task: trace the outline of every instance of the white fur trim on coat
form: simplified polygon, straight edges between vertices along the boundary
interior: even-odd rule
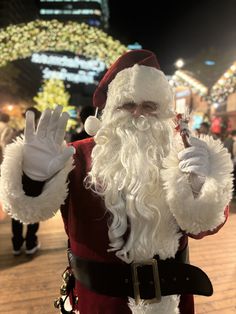
[[[206,136],[204,137],[200,138],[206,142],[208,148],[210,164],[210,171],[205,181],[197,198],[194,198],[188,179],[188,175],[180,171],[178,166],[179,162],[177,155],[177,152],[184,148],[180,146],[180,141],[165,160],[163,164],[162,177],[166,191],[167,201],[172,212],[180,228],[188,233],[195,234],[195,235],[205,231],[211,231],[221,224],[225,221],[224,211],[231,199],[232,195],[232,173],[233,167],[230,155],[219,140],[214,140],[212,137]]]
[[[52,179],[45,183],[42,193],[36,197],[32,197],[25,195],[22,184],[22,179],[23,141],[19,137],[16,142],[7,146],[5,153],[5,157],[1,167],[0,199],[1,199],[3,205],[4,211],[8,212],[12,217],[26,223],[33,223],[45,220],[52,217],[64,202],[68,194],[67,181],[68,174],[72,169],[72,158],[67,162],[65,167],[55,175]]]
[[[170,296],[162,297],[160,303],[146,304],[144,302],[140,302],[137,306],[135,303],[134,299],[130,298],[129,299],[129,306],[133,314],[179,314],[179,308],[178,310],[179,300],[179,296],[173,295],[174,296]]]

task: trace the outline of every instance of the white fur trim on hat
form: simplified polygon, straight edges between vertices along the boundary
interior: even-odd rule
[[[119,72],[109,85],[108,88],[106,105],[104,111],[103,116],[109,113],[112,115],[113,111],[127,102],[134,102],[138,104],[144,101],[151,101],[157,103],[159,106],[159,118],[169,118],[173,116],[173,103],[174,95],[171,87],[163,72],[155,68],[147,66],[135,64],[133,67],[127,68]]]
[[[60,171],[49,181],[45,184],[42,192],[39,196],[35,197],[26,196],[22,186],[22,171],[23,149],[23,140],[19,137],[16,142],[7,146],[5,153],[5,157],[1,167],[0,198],[2,202],[4,210],[10,214],[14,218],[26,223],[33,223],[45,220],[52,217],[64,202],[67,196],[68,190],[67,186],[68,184],[67,179],[69,172],[73,169],[72,162],[72,158],[67,162],[64,168]]]
[[[179,308],[178,310],[179,300],[179,296],[173,295],[174,296],[170,296],[162,297],[160,303],[145,304],[144,302],[140,302],[137,306],[135,303],[134,299],[130,298],[129,299],[129,306],[133,314],[179,314]]]
[[[188,179],[188,175],[180,171],[179,166],[178,168],[179,162],[177,155],[180,150],[183,149],[179,142],[162,164],[165,169],[162,170],[161,174],[165,189],[168,203],[171,211],[181,229],[189,233],[197,235],[198,234],[205,231],[211,231],[213,230],[225,221],[224,211],[226,206],[229,204],[232,196],[232,175],[233,165],[229,153],[219,140],[215,140],[211,137],[206,136],[200,138],[205,141],[208,147],[210,163],[210,172],[205,181],[197,198],[194,198]]]

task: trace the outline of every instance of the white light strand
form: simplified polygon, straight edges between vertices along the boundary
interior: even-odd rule
[[[31,57],[31,61],[34,63],[64,67],[70,68],[87,70],[91,70],[97,73],[98,74],[106,69],[106,66],[104,62],[100,60],[96,59],[94,59],[84,60],[76,56],[75,57],[61,56],[50,55],[43,53],[33,53]]]
[[[95,2],[101,4],[102,4],[102,0],[40,0],[40,2],[65,2],[70,3],[71,1],[71,3],[86,2]]]
[[[96,10],[90,9],[70,9],[72,10],[66,9],[61,10],[59,9],[40,9],[40,14],[43,15],[94,15],[101,16],[101,11],[97,9]]]
[[[198,92],[200,92],[201,95],[206,95],[208,91],[208,88],[195,79],[191,77],[182,71],[178,70],[179,71],[176,71],[174,76],[172,78],[173,81],[176,81],[176,78],[178,81],[178,78],[182,79],[184,81],[195,90]]]
[[[44,79],[49,79],[54,78],[52,79],[57,79],[74,83],[96,84],[97,82],[95,79],[95,73],[92,71],[87,71],[79,70],[77,73],[69,72],[67,69],[63,68],[59,70],[52,70],[48,68],[46,68],[42,70],[43,76]]]

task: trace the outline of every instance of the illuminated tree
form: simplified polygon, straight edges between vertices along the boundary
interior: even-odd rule
[[[65,111],[69,113],[70,110],[74,110],[75,108],[74,106],[70,106],[69,103],[70,96],[68,92],[66,90],[64,84],[64,82],[58,79],[50,78],[52,79],[46,80],[44,82],[42,88],[42,90],[33,98],[36,103],[35,107],[41,112],[48,108],[53,109],[58,105],[64,106],[63,107],[63,112]],[[76,124],[77,123],[73,119],[69,119],[68,125],[68,129],[72,126]]]

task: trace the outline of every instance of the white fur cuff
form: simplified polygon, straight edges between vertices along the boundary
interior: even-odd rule
[[[162,178],[166,192],[168,204],[172,213],[181,229],[189,233],[196,234],[206,231],[213,230],[225,221],[224,211],[231,199],[232,195],[232,173],[233,167],[231,159],[227,149],[223,147],[222,143],[218,140],[215,140],[211,137],[207,136],[200,139],[205,141],[208,147],[210,162],[210,171],[197,198],[194,198],[188,179],[188,175],[179,170],[179,161],[177,156],[178,150],[183,149],[179,147],[173,150],[169,156],[165,160],[163,164],[164,170],[162,170]]]
[[[26,223],[33,223],[45,220],[52,217],[64,202],[67,196],[68,191],[67,186],[67,181],[68,173],[73,169],[72,162],[72,158],[68,161],[63,169],[59,172],[49,181],[45,184],[42,192],[39,196],[35,197],[26,196],[22,186],[22,170],[23,148],[23,141],[19,137],[16,142],[7,146],[4,160],[1,166],[0,198],[3,204],[4,211],[8,212],[12,217]]]

